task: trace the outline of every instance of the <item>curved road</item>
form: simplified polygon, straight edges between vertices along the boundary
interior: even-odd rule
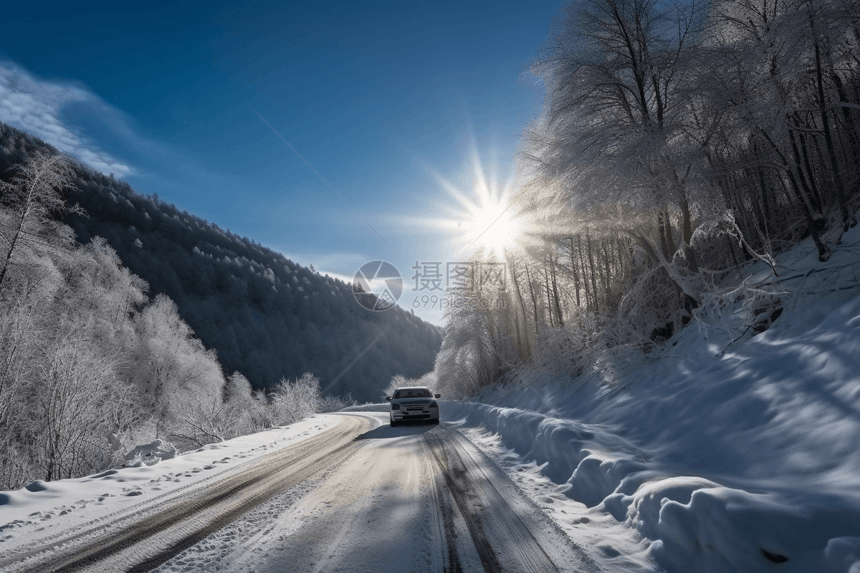
[[[0,570],[29,572],[66,571],[156,571],[357,572],[511,572],[600,571],[596,564],[525,498],[507,477],[456,430],[443,426],[389,427],[385,414],[344,414],[339,424],[319,434],[266,455],[240,471],[219,474],[180,493],[148,501],[118,515],[80,528],[73,534],[34,543],[26,552],[0,559]]]

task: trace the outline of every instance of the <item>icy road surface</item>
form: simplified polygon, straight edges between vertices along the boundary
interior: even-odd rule
[[[391,428],[384,414],[341,414],[340,420],[316,434],[179,489],[63,530],[6,540],[0,565],[2,571],[157,571],[354,572],[509,571],[514,572],[601,571],[588,555],[544,515],[495,464],[452,427],[423,425]]]

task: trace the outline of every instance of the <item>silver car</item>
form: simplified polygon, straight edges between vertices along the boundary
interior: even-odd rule
[[[392,397],[385,397],[390,403],[390,424],[393,428],[403,422],[420,420],[429,421],[434,424],[438,424],[440,419],[438,402],[436,400],[442,395],[432,393],[428,387],[402,387],[396,389]]]

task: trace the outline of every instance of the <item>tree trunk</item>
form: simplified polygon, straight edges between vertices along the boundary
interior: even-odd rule
[[[669,251],[668,244],[666,240],[666,232],[664,220],[664,215],[661,210],[658,214],[658,231],[660,239],[660,244],[663,255],[668,260],[670,256]]]
[[[555,325],[554,309],[551,303],[552,299],[550,291],[549,279],[548,274],[546,256],[544,259],[544,266],[543,270],[545,286],[545,291],[547,303],[548,322],[548,326],[554,329]]]
[[[851,111],[847,106],[842,106],[841,109],[844,121],[845,121],[849,144],[855,168],[855,171],[860,170],[860,141]],[[834,72],[831,76],[836,87],[840,103],[848,103],[846,92],[843,84],[838,74]],[[860,194],[860,176],[855,178],[856,182],[855,194]]]
[[[593,291],[594,295],[594,311],[599,313],[599,307],[597,297],[598,290],[596,284],[596,276],[592,250],[591,245],[590,231],[586,228],[586,234],[588,257]]]
[[[849,213],[847,206],[844,187],[827,116],[826,105],[823,86],[823,78],[819,45],[817,40],[814,45],[816,62],[816,75],[820,110],[823,126],[825,142],[832,169],[834,174],[835,184],[840,210],[842,216],[843,232],[847,232],[849,228],[854,227],[857,223],[856,218]]]
[[[612,299],[611,294],[610,265],[610,257],[606,247],[606,240],[601,241],[601,250],[603,251],[604,267],[605,276],[604,289],[606,303],[604,307],[609,308]]]
[[[684,245],[683,250],[689,266],[689,270],[694,273],[698,274],[699,270],[697,258],[695,251],[691,245],[692,231],[692,224],[690,208],[687,199],[686,194],[682,189],[681,201],[683,236]]]
[[[822,263],[830,259],[831,251],[821,240],[818,228],[818,224],[813,216],[811,211],[802,194],[802,192],[798,186],[790,167],[786,167],[786,172],[791,183],[789,188],[793,190],[806,220],[808,225],[809,230],[819,254],[819,259]]]
[[[768,233],[767,229],[774,223],[771,219],[770,205],[769,205],[767,189],[766,187],[763,170],[759,167],[756,169],[760,188],[760,194],[762,209],[763,220],[765,224],[764,232]]]
[[[562,315],[559,292],[557,282],[556,273],[554,269],[551,275],[552,279],[552,288],[558,325],[560,327],[564,327],[564,320]]]
[[[584,248],[582,244],[581,236],[577,236],[578,252],[579,259],[582,272],[585,294],[587,310],[591,311],[594,306],[590,295],[588,273],[585,263]]]
[[[674,242],[672,227],[670,217],[668,211],[664,211],[664,226],[669,256],[666,257],[669,262],[671,262],[677,249]]]
[[[522,323],[523,335],[522,340],[525,344],[526,357],[530,356],[531,352],[531,346],[527,329],[527,320],[525,312],[524,302],[517,278],[516,277],[516,268],[513,263],[513,259],[511,259],[511,264],[512,270],[511,275],[517,297],[517,300],[519,304],[517,314],[522,313]]]
[[[798,147],[795,131],[789,128],[789,137],[791,144],[793,157],[799,180],[810,205],[810,209],[819,213],[823,213],[823,200],[817,190],[817,187],[813,188],[814,183],[809,182],[804,172],[804,162]],[[808,170],[810,178],[812,177],[811,166],[806,162],[807,172]]]
[[[10,242],[10,246],[4,261],[3,267],[0,271],[0,289],[1,289],[13,257],[29,213],[29,200],[22,208],[22,212],[18,220],[14,234]]]
[[[528,264],[524,262],[526,276],[533,305],[534,318],[535,336],[537,336],[539,329],[539,322],[538,307],[537,303],[536,296],[533,284],[528,268]]]
[[[580,284],[579,275],[576,263],[574,259],[574,248],[573,241],[572,237],[568,239],[570,251],[571,268],[573,273],[574,285],[575,290],[576,302],[577,307],[581,307],[580,290]]]

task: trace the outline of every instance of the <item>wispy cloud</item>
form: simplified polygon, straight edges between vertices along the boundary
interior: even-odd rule
[[[64,152],[68,153],[89,166],[106,174],[113,173],[121,178],[135,172],[131,166],[105,151],[63,119],[64,109],[73,104],[83,105],[102,117],[117,117],[119,112],[83,85],[68,81],[47,80],[38,77],[14,62],[0,59],[0,121],[21,129],[44,140]]]

